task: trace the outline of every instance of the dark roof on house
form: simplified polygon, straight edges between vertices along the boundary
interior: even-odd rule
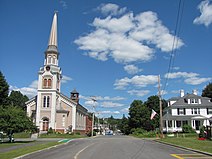
[[[176,101],[181,97],[173,97],[167,100],[168,101]]]
[[[185,96],[181,97],[176,97],[169,99],[169,101],[177,101],[170,106],[170,107],[174,108],[173,107],[177,108],[182,107],[190,108],[201,107],[199,106],[204,107],[212,107],[212,102],[210,102],[210,98],[204,97],[199,96],[194,94],[186,94]],[[201,104],[188,104],[188,99],[201,99]],[[174,99],[175,100],[172,100],[170,99]]]

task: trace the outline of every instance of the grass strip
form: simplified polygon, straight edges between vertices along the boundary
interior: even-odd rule
[[[184,147],[193,149],[202,151],[212,153],[212,141],[207,140],[201,141],[203,140],[198,140],[198,139],[194,137],[181,138],[177,138],[173,137],[175,138],[165,138],[160,140],[160,141],[173,144],[175,145],[182,146]]]
[[[58,142],[47,142],[49,143],[44,143],[35,145],[22,148],[19,148],[8,152],[2,153],[0,153],[1,159],[11,159],[16,157],[21,156],[25,154],[26,154],[36,151],[41,150],[55,145],[62,144]]]
[[[42,134],[38,137],[41,138],[67,138],[71,139],[76,138],[84,138],[88,136],[79,135],[75,134],[76,135],[64,134]]]

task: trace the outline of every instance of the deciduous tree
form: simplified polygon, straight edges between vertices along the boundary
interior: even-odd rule
[[[14,106],[17,106],[23,109],[24,110],[26,110],[26,107],[25,102],[29,100],[29,98],[25,95],[24,95],[19,91],[15,91],[13,90],[10,94],[9,98],[8,99],[10,104]]]
[[[2,105],[6,104],[9,91],[9,86],[6,80],[1,71],[0,72],[0,105]]]
[[[22,132],[26,130],[31,131],[35,131],[36,129],[36,128],[30,118],[26,116],[26,112],[19,107],[9,106],[6,107],[0,106],[0,125],[1,131],[5,132],[7,133],[9,137],[11,137],[13,133],[20,132]]]
[[[210,83],[203,89],[202,93],[202,97],[207,97],[211,98],[211,102],[212,100],[212,83]]]

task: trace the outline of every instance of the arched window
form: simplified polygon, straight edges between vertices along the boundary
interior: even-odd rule
[[[48,79],[48,87],[51,87],[51,79]]]
[[[43,108],[49,108],[50,106],[50,96],[43,96]]]
[[[50,105],[50,98],[51,97],[47,96],[47,100],[46,107],[48,108]]]
[[[44,79],[43,86],[46,87],[47,85],[47,79]]]
[[[48,64],[51,64],[51,56],[48,56],[47,61]]]
[[[46,107],[46,96],[44,96],[43,99],[43,107]]]
[[[53,56],[52,63],[55,64],[56,64],[56,56]]]
[[[52,81],[51,77],[44,77],[43,82],[43,88],[51,88],[52,86]]]

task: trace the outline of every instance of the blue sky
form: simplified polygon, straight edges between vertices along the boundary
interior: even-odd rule
[[[145,102],[149,96],[157,95],[158,91],[157,87],[158,75],[161,75],[161,88],[166,88],[163,92],[163,98],[167,99],[174,96],[179,96],[179,90],[184,89],[186,93],[191,93],[193,89],[197,89],[200,95],[202,90],[208,83],[212,81],[212,50],[211,40],[212,38],[212,1],[188,1],[182,0],[180,10],[180,19],[177,31],[177,35],[175,38],[177,15],[179,7],[179,0],[175,0],[171,1],[167,0],[156,1],[152,0],[131,1],[115,0],[108,1],[102,0],[94,0],[90,1],[84,0],[60,0],[56,1],[50,0],[31,0],[33,1],[0,0],[0,17],[1,21],[0,30],[0,69],[3,73],[12,90],[19,90],[30,97],[36,95],[38,72],[39,68],[43,66],[44,58],[44,52],[47,47],[54,10],[58,10],[58,46],[60,54],[59,61],[59,65],[62,69],[63,81],[61,92],[69,97],[71,92],[75,87],[80,94],[80,103],[91,111],[91,105],[90,96],[96,96],[97,102],[97,106],[96,111],[100,113],[100,117],[106,117],[112,115],[115,117],[122,117],[122,114],[127,114],[130,105],[134,99],[139,99]],[[171,54],[172,56],[169,78],[166,87],[164,87],[168,71]]]

